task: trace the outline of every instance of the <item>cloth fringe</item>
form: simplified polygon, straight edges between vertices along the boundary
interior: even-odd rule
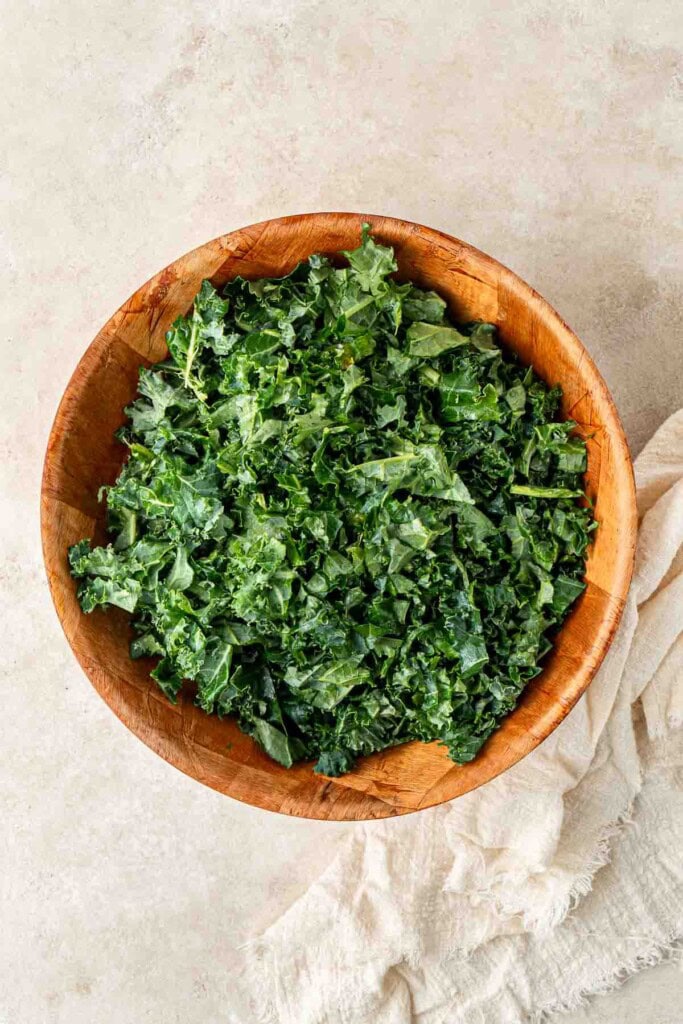
[[[683,617],[678,596],[683,588],[683,409],[665,422],[635,464],[641,525],[633,584],[620,629],[599,673],[571,714],[533,754],[481,789],[405,821],[376,823],[345,834],[336,857],[310,889],[267,931],[245,947],[245,978],[259,1024],[542,1024],[551,1015],[577,1008],[644,968],[681,954],[678,942],[683,926],[675,917],[683,901],[683,794],[676,727],[683,725]],[[641,947],[629,953],[627,938],[642,927]],[[566,978],[567,963],[576,974]]]

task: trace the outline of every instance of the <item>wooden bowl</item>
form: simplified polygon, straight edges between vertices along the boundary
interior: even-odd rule
[[[49,439],[43,476],[41,519],[44,556],[52,596],[67,639],[94,687],[128,728],[172,765],[224,794],[262,808],[308,818],[348,820],[389,817],[433,806],[480,786],[520,760],[555,729],[590,683],[617,629],[632,572],[636,527],[634,482],[627,443],[608,389],[578,338],[536,292],[501,264],[465,243],[434,230],[397,219],[346,213],[323,213],[268,221],[222,236],[180,258],[141,287],[110,319],[85,352],[65,391]],[[560,383],[564,391],[563,414],[577,421],[588,440],[587,486],[600,525],[587,564],[587,587],[560,632],[542,673],[528,686],[518,706],[469,765],[455,766],[440,745],[414,742],[362,759],[352,773],[334,780],[314,774],[309,763],[288,770],[271,761],[232,721],[206,715],[194,705],[190,693],[171,706],[148,676],[152,662],[130,660],[128,616],[114,609],[83,615],[67,565],[67,546],[88,535],[104,541],[104,508],[96,501],[99,485],[115,481],[125,450],[112,436],[124,420],[123,408],[136,393],[139,367],[166,357],[165,333],[177,316],[186,313],[204,277],[219,286],[237,275],[252,278],[282,275],[314,252],[331,253],[358,245],[361,221],[369,220],[378,239],[394,246],[401,275],[444,295],[456,320],[482,319],[499,325],[501,339],[549,383]]]

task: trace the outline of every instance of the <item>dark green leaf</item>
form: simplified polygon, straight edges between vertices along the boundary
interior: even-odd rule
[[[301,756],[299,752],[288,736],[265,720],[257,718],[254,722],[254,736],[263,749],[271,758],[287,768],[292,767],[293,763]]]

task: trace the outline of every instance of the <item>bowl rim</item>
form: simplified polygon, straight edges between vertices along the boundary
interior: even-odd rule
[[[43,559],[52,600],[63,632],[71,649],[92,685],[127,728],[169,763],[198,781],[251,806],[313,820],[359,821],[413,813],[449,801],[490,781],[517,763],[546,739],[567,715],[594,678],[613,640],[621,619],[634,567],[637,514],[634,473],[627,440],[613,399],[606,383],[580,339],[550,304],[531,286],[501,262],[461,239],[425,225],[400,218],[372,214],[335,211],[319,211],[266,219],[215,237],[181,255],[138,287],[105,323],[85,349],[68,381],[60,400],[49,432],[42,472],[40,522]],[[366,221],[418,234],[452,249],[456,247],[495,267],[518,292],[524,295],[574,350],[589,370],[600,396],[603,423],[615,447],[614,470],[622,489],[627,512],[608,595],[614,603],[607,626],[596,645],[591,648],[590,667],[579,675],[575,687],[563,691],[560,714],[550,709],[535,722],[533,740],[521,753],[511,748],[474,784],[449,795],[445,775],[419,805],[369,813],[336,815],[332,807],[323,814],[272,806],[266,801],[254,800],[199,774],[190,759],[183,759],[136,728],[136,723],[105,691],[90,660],[82,655],[73,642],[67,623],[68,616],[54,553],[54,503],[60,501],[50,492],[49,479],[54,466],[56,441],[67,425],[66,419],[93,347],[112,332],[122,311],[134,304],[137,297],[150,292],[173,269],[209,249],[219,247],[227,252],[230,242],[250,233],[258,238],[273,227],[287,229],[328,220],[341,220],[357,226]],[[473,763],[480,761],[489,744],[489,739]],[[360,796],[367,792],[363,785],[352,789]],[[425,745],[413,740],[401,749]],[[318,776],[322,782],[339,782]]]

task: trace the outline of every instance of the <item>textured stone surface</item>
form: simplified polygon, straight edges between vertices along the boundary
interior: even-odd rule
[[[4,845],[0,854],[0,1023],[5,1024],[250,1024],[236,981],[240,942],[275,916],[322,868],[346,826],[288,820],[235,804],[177,774],[129,735],[90,689],[59,632],[41,571],[37,511],[42,454],[56,404],[75,362],[98,327],[138,284],[180,253],[217,234],[261,218],[313,209],[362,209],[420,220],[465,238],[510,265],[550,300],[582,337],[610,384],[635,451],[682,399],[681,262],[681,18],[666,0],[601,3],[392,1],[291,0],[200,4],[10,0],[3,8],[3,230],[1,498],[4,702],[0,773]],[[679,1024],[683,976],[670,966],[649,973],[569,1019],[575,1024]]]

